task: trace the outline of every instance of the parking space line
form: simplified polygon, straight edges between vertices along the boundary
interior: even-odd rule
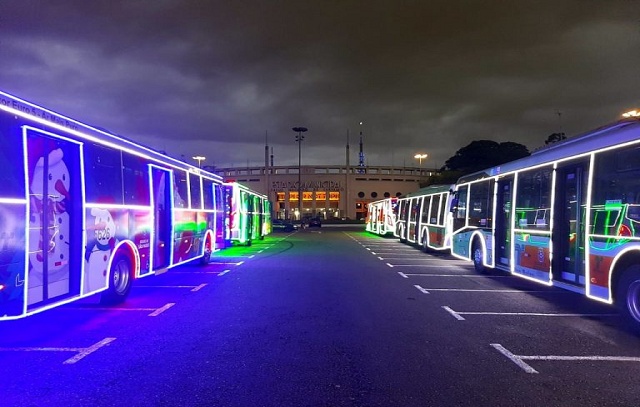
[[[78,352],[75,356],[64,361],[63,364],[74,364],[83,358],[114,341],[117,339],[108,337],[88,347],[84,348],[62,347],[28,347],[6,348],[0,348],[0,351],[21,351],[25,352],[36,351],[63,352]]]
[[[622,356],[600,356],[596,355],[586,356],[575,356],[553,355],[517,355],[511,352],[500,344],[489,344],[528,373],[540,373],[523,360],[558,361],[601,361],[624,362],[640,362],[640,357]]]
[[[149,285],[136,285],[136,289],[139,288],[189,288],[193,289],[190,291],[197,291],[207,285],[205,284],[201,284],[197,286],[191,285],[166,285],[162,286],[158,285],[159,286]]]
[[[162,307],[157,309],[153,312],[148,315],[154,317],[159,315],[162,313],[175,305],[175,303],[167,303]]]
[[[424,289],[424,288],[419,285],[414,285],[414,287],[415,287],[420,291],[425,294],[429,294],[429,292]]]
[[[489,276],[473,274],[441,274],[419,273],[403,273],[404,275],[409,276],[435,277],[457,277],[480,278],[484,279],[488,278],[508,278],[512,276]]]
[[[201,284],[193,288],[191,291],[194,292],[198,291],[203,288],[208,284],[204,283],[202,284]]]
[[[528,290],[506,289],[471,289],[449,288],[424,288],[426,294],[430,291],[434,291],[457,292],[485,292],[508,293],[563,293],[562,291],[540,290]]]
[[[505,348],[499,344],[491,344],[492,348],[493,347],[509,359],[526,372],[534,374],[540,373],[539,372],[522,360],[519,356],[512,353]]]
[[[226,270],[225,270],[221,272],[218,273],[218,277],[222,276],[231,271],[228,269]]]
[[[404,278],[408,278],[407,279],[409,278],[405,273],[399,272],[397,273]]]
[[[394,264],[390,267],[412,267],[433,268],[437,268],[441,269],[445,268],[454,269],[458,269],[462,267],[461,265],[441,265],[421,264]],[[391,263],[386,263],[389,264]]]
[[[556,313],[514,312],[469,312],[455,311],[447,306],[441,307],[454,316],[457,320],[466,320],[462,315],[479,315],[502,316],[523,316],[546,317],[616,317],[620,315],[616,314],[592,314],[570,313]]]

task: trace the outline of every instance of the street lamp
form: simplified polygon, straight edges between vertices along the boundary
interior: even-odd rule
[[[197,155],[199,156],[193,156],[192,159],[196,160],[198,163],[198,168],[201,168],[201,162],[205,160],[206,158],[207,157]]]
[[[635,117],[640,117],[640,112],[636,110],[633,110],[622,114],[622,117],[626,118]]]
[[[303,133],[309,130],[305,127],[293,127],[292,130],[298,133],[296,136],[295,141],[298,142],[299,149],[298,177],[298,215],[300,218],[300,222],[302,219],[302,205],[301,182],[301,143],[304,137]]]
[[[421,153],[414,155],[414,158],[419,160],[419,164],[420,168],[422,168],[421,163],[422,165],[422,160],[427,158],[428,156],[428,154],[419,154]]]

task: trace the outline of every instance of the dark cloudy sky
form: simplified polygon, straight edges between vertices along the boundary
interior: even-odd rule
[[[264,161],[265,131],[274,150],[276,165],[297,164],[297,149],[292,126],[309,127],[302,149],[303,164],[342,164],[349,129],[353,162],[357,161],[358,137],[361,122],[368,165],[415,165],[414,153],[428,152],[427,165],[439,165],[472,140],[515,141],[535,150],[552,132],[563,131],[570,136],[616,120],[622,112],[640,107],[640,0],[554,1],[486,0],[353,1],[55,0],[0,0],[0,89],[69,116],[125,136],[177,156],[206,155],[208,165],[261,165]]]

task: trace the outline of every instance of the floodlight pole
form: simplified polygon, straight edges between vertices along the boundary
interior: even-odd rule
[[[293,127],[292,130],[298,133],[295,139],[298,144],[299,149],[298,153],[298,212],[300,220],[302,226],[302,208],[301,175],[301,143],[304,137],[303,133],[309,130],[305,127]]]

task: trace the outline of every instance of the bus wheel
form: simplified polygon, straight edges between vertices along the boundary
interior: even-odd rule
[[[484,259],[484,252],[480,243],[476,238],[472,247],[472,258],[474,266],[476,272],[480,274],[484,274],[487,272],[487,268],[483,265]]]
[[[130,292],[132,280],[132,268],[130,259],[126,256],[122,254],[117,254],[113,260],[109,272],[108,289],[102,293],[100,303],[109,305],[123,302]]]
[[[616,304],[626,321],[635,331],[640,332],[640,265],[632,265],[624,271],[616,287]]]
[[[209,264],[210,262],[211,257],[212,253],[212,247],[211,238],[207,238],[205,242],[204,253],[201,259],[201,265],[205,266]]]
[[[422,242],[422,250],[425,252],[429,252],[428,239],[426,235],[425,235]]]

